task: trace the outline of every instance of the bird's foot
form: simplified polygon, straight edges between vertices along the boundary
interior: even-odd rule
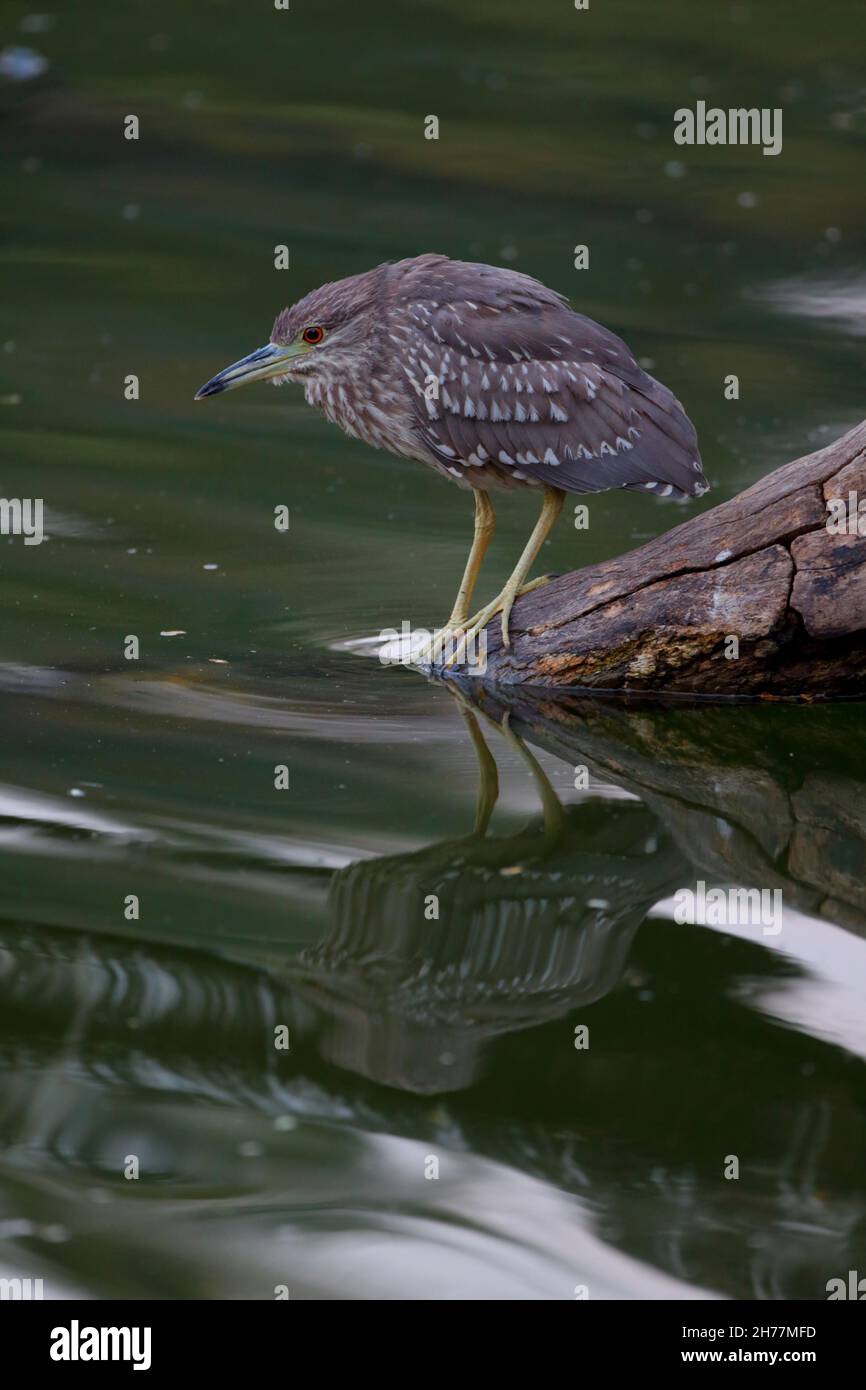
[[[467,619],[455,649],[444,663],[447,669],[461,661],[469,650],[472,654],[469,664],[477,666],[486,660],[486,644],[479,644],[478,638],[492,618],[500,613],[503,644],[507,649],[511,645],[509,627],[510,613],[516,599],[550,583],[557,575],[544,575],[518,587],[506,585],[499,595],[472,617]],[[484,645],[484,652],[478,652],[479,645]]]
[[[451,620],[434,633],[420,645],[414,654],[414,661],[421,665],[428,664],[432,666],[447,664],[456,646],[463,638],[467,623],[458,623]]]
[[[523,585],[512,592],[511,605],[518,598],[550,583],[560,576],[553,574],[541,576]],[[464,627],[467,629],[477,623],[483,614],[496,605],[501,605],[494,611],[502,611],[501,606],[504,602],[508,591],[508,585],[500,594],[474,616],[466,620]],[[511,645],[506,637],[505,645]]]
[[[506,589],[500,594],[470,620],[444,663],[446,670],[463,663],[483,674],[486,664],[486,641],[485,630],[489,622],[498,614],[502,615],[503,640],[506,647],[510,645],[508,626],[510,612],[517,593],[508,594]]]

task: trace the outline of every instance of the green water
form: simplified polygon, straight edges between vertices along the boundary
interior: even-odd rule
[[[621,334],[683,400],[699,431],[712,504],[841,433],[864,415],[864,101],[856,5],[595,5],[579,14],[563,0],[415,3],[293,0],[289,13],[219,1],[79,4],[34,33],[24,5],[8,5],[1,43],[31,46],[51,62],[42,78],[0,88],[4,198],[0,354],[3,496],[45,499],[45,544],[0,539],[0,846],[0,1274],[45,1279],[46,1296],[416,1298],[694,1297],[824,1298],[826,1281],[866,1267],[866,810],[862,707],[665,708],[485,695],[476,709],[412,671],[383,666],[352,643],[407,621],[429,627],[447,615],[469,539],[471,503],[427,469],[375,453],[320,420],[295,390],[260,387],[193,405],[193,392],[216,371],[266,340],[275,313],[316,284],[428,249],[535,273]],[[559,525],[543,567],[562,571],[627,550],[690,513],[644,496],[593,497],[589,531]],[[697,100],[784,108],[785,149],[675,147],[671,112]],[[672,900],[699,881],[782,892],[783,928],[678,925]],[[484,584],[491,593],[508,573],[529,527],[532,499],[505,497]],[[494,759],[499,793],[487,836],[472,827],[494,803]],[[574,245],[590,246],[590,270],[574,270]],[[740,376],[740,401],[723,399],[727,374]],[[440,140],[422,138],[429,113],[440,115]],[[290,270],[274,270],[275,245],[289,246]],[[126,115],[139,116],[140,140],[122,138]],[[139,376],[140,400],[123,398],[127,375]],[[289,531],[273,527],[276,506],[290,507]]]

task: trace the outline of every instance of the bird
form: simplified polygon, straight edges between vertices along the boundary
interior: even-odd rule
[[[615,489],[640,490],[659,497],[694,498],[708,491],[694,426],[671,390],[644,371],[627,345],[609,329],[571,308],[564,296],[526,273],[427,253],[391,262],[317,288],[277,315],[267,344],[219,372],[196,392],[197,401],[257,381],[302,384],[306,400],[351,436],[403,459],[420,461],[474,495],[474,535],[450,616],[425,651],[429,661],[448,649],[448,666],[460,663],[489,622],[499,614],[503,644],[510,647],[510,614],[516,598],[549,581],[551,576],[528,580],[533,564],[561,512],[567,494],[586,494]],[[471,616],[472,595],[497,522],[491,492],[534,488],[541,493],[540,515],[508,580],[494,599]]]

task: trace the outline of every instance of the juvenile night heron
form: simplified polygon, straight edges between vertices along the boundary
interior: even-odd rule
[[[533,563],[561,511],[565,495],[621,488],[670,497],[697,497],[707,490],[694,428],[671,391],[642,370],[626,345],[606,328],[569,308],[560,294],[515,271],[425,253],[318,288],[276,318],[269,343],[222,371],[199,390],[196,400],[260,380],[302,382],[307,400],[350,435],[404,458],[420,460],[475,494],[475,534],[452,612],[436,641],[459,634],[453,662],[494,616],[501,613],[503,642],[509,644],[509,614],[516,598],[545,580],[526,583]],[[542,512],[502,593],[470,618],[469,613],[476,580],[496,524],[490,489],[541,488]]]

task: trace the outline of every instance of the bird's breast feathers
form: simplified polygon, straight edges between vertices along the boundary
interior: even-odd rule
[[[352,437],[357,438],[371,446],[404,457],[426,462],[434,461],[418,437],[414,417],[404,386],[398,381],[392,381],[373,374],[363,379],[332,381],[313,375],[304,381],[305,396],[308,403],[320,409],[326,418]]]

